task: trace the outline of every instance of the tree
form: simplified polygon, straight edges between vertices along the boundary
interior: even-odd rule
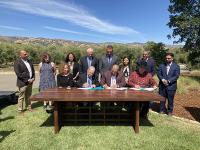
[[[168,35],[168,38],[174,37],[172,38],[178,37],[178,40],[174,41],[175,43],[179,43],[184,42],[185,44],[183,48],[183,50],[187,51],[188,53],[188,59],[191,63],[193,65],[200,67],[200,1],[198,0],[170,0],[170,3],[168,11],[170,12],[170,19],[168,24],[167,24],[171,29],[172,27],[173,33],[170,35]]]

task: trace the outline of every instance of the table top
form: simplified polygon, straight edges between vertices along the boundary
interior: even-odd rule
[[[47,89],[36,94],[32,96],[31,96],[30,100],[33,101],[66,101],[70,102],[95,101],[116,101],[114,102],[121,101],[119,102],[128,101],[160,101],[162,100],[162,96],[160,96],[157,92],[141,91],[137,91],[129,89],[125,90],[107,89],[109,90],[87,90],[72,88],[73,89],[59,88],[54,88],[50,89]]]

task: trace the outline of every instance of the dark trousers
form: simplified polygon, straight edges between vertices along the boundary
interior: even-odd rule
[[[144,117],[148,114],[149,110],[149,102],[148,101],[146,102],[141,102],[140,105],[140,116],[143,117]]]
[[[174,98],[176,91],[177,90],[170,90],[164,89],[162,92],[164,93],[160,94],[164,97],[164,101],[161,101],[160,104],[160,111],[166,112],[165,111],[167,110],[168,113],[172,113],[174,108]],[[166,109],[166,102],[168,99],[168,105]]]

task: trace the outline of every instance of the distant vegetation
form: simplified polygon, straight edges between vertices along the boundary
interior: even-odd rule
[[[181,51],[181,46],[167,46],[162,43],[148,42],[144,44],[142,43],[131,43],[127,44],[113,43],[101,43],[99,44],[95,43],[81,42],[73,41],[59,40],[39,38],[28,38],[8,37],[0,37],[0,67],[4,67],[10,65],[12,65],[14,61],[18,58],[18,52],[21,50],[27,50],[30,54],[30,59],[34,62],[32,63],[39,64],[41,55],[44,52],[48,52],[51,56],[54,62],[57,64],[64,60],[68,52],[75,52],[77,59],[86,54],[86,48],[90,47],[94,48],[95,54],[98,58],[104,54],[107,44],[112,44],[114,48],[114,52],[118,57],[123,58],[124,56],[128,56],[131,58],[132,64],[135,64],[136,59],[141,56],[143,49],[151,51],[151,55],[156,61],[157,65],[164,61],[164,56],[166,52],[170,51],[174,53],[176,58],[175,58],[178,63],[183,63],[190,64],[187,58],[188,54]]]

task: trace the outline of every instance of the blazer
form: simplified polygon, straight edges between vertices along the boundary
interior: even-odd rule
[[[161,64],[159,67],[157,75],[159,79],[159,93],[162,94],[163,89],[172,90],[176,90],[177,88],[177,81],[179,77],[180,73],[180,69],[179,65],[178,65],[175,63],[173,61],[170,67],[170,69],[167,76],[167,64],[165,63]],[[162,79],[165,79],[169,81],[169,82],[168,86],[165,86],[162,81]]]
[[[111,78],[112,74],[111,71],[105,71],[107,72],[103,73],[100,84],[103,86],[105,84],[107,84],[109,87],[111,84]],[[120,71],[118,71],[116,79],[116,84],[120,86],[118,87],[124,87],[126,85],[125,78],[122,72]]]
[[[78,88],[79,87],[82,87],[84,83],[87,83],[87,73],[84,73],[79,75],[79,79],[77,83]],[[94,85],[99,86],[100,85],[98,80],[98,76],[95,75],[95,73],[92,77],[92,84],[96,84]]]
[[[108,63],[108,59],[105,54],[104,57],[103,55],[99,61],[99,70],[102,75],[103,73],[103,72],[111,70],[111,69],[114,64],[118,64],[118,57],[115,55],[112,56],[112,60],[111,63]]]
[[[147,58],[149,59],[145,62],[147,62],[147,66],[148,72],[149,73],[153,76],[155,75],[155,62],[153,58]],[[140,64],[141,61],[143,61],[143,58],[139,58],[141,59],[138,59],[136,63],[138,64],[136,65]]]
[[[29,71],[28,70],[26,66],[20,57],[19,59],[15,61],[14,66],[14,70],[17,76],[17,85],[18,87],[22,87],[28,85],[28,81],[30,78]],[[31,78],[35,78],[35,71],[32,63],[28,60],[27,60],[31,67],[32,72],[32,76]]]
[[[87,73],[88,66],[87,57],[89,56],[84,56],[80,58],[80,68],[79,69],[80,73]],[[95,74],[98,74],[99,72],[99,64],[98,60],[94,55],[91,63],[92,64],[90,65],[95,67]]]

